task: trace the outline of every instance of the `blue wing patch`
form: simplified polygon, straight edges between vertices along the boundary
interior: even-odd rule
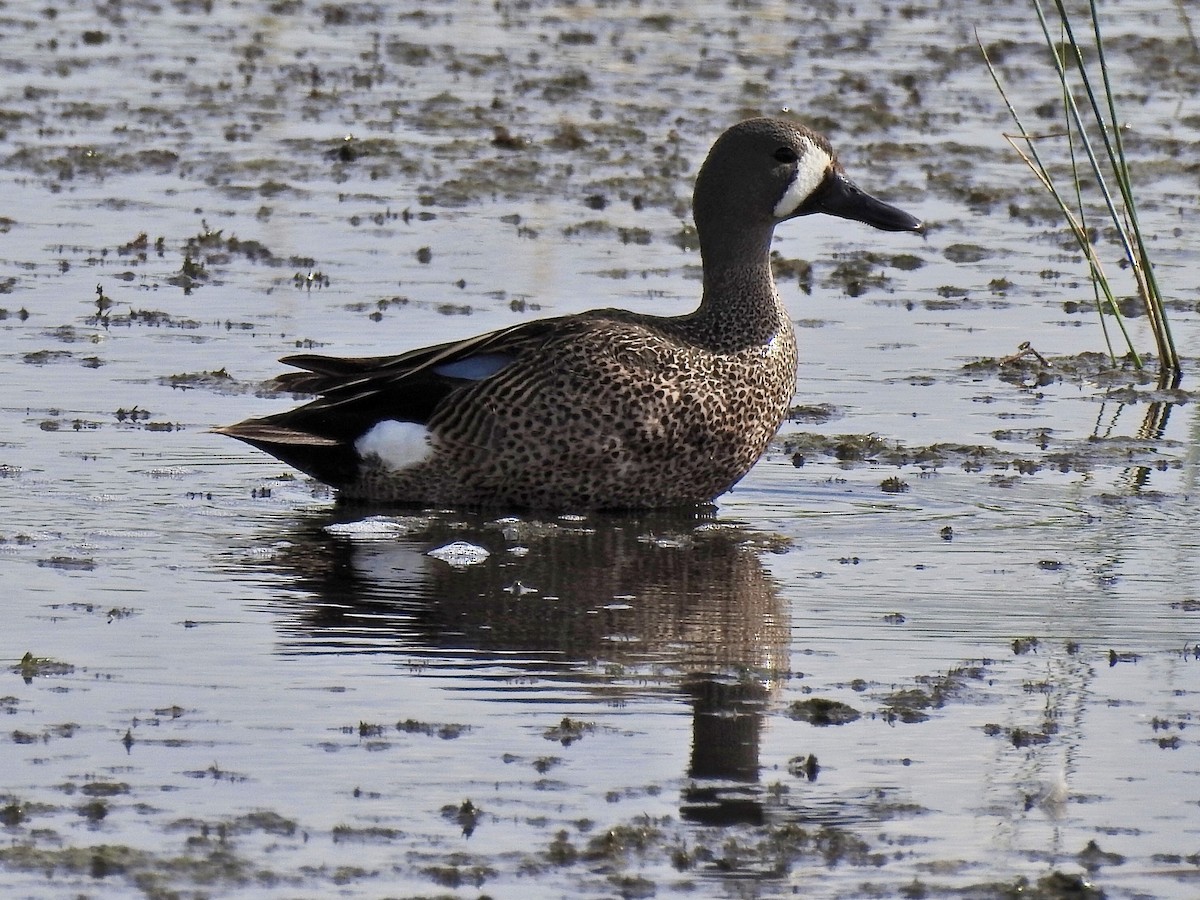
[[[432,367],[432,371],[441,376],[474,381],[485,379],[499,371],[513,361],[514,355],[502,353],[482,353]]]

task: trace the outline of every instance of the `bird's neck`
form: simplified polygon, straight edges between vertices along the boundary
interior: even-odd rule
[[[747,230],[720,241],[700,241],[704,273],[703,294],[699,308],[689,318],[700,333],[713,335],[723,345],[747,346],[768,343],[781,333],[791,334],[792,324],[775,286],[770,265],[771,229]]]

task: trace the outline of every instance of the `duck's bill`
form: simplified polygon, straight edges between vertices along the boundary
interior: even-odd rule
[[[839,172],[831,172],[820,185],[797,210],[796,215],[822,213],[861,222],[885,231],[908,231],[920,233],[924,231],[924,223],[900,209],[875,198],[865,192]]]

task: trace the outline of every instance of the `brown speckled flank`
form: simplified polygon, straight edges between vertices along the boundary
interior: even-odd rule
[[[660,317],[610,309],[533,321],[478,337],[388,357],[350,360],[304,354],[283,360],[306,371],[280,376],[284,387],[320,395],[304,407],[220,429],[341,490],[346,498],[417,505],[502,507],[559,510],[668,507],[708,502],[731,488],[753,466],[778,428],[793,395],[797,360],[794,330],[773,282],[768,259],[773,228],[779,221],[819,212],[855,219],[885,230],[920,231],[920,221],[865,194],[845,178],[826,139],[795,123],[753,118],[728,129],[713,146],[697,178],[693,203],[704,268],[703,295],[698,310],[680,317]],[[359,453],[355,443],[379,423],[388,420],[424,425],[430,449],[423,459],[396,470],[373,452]],[[486,362],[482,373],[464,371],[473,359]]]

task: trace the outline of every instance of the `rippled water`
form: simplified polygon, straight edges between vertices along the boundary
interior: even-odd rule
[[[67,4],[0,8],[0,511],[0,569],[5,579],[0,885],[14,897],[581,896],[1078,896],[1086,881],[1110,897],[1193,897],[1200,881],[1200,785],[1195,712],[1200,682],[1200,581],[1194,372],[1200,268],[1186,227],[1197,200],[1197,58],[1176,4],[1142,1],[1106,26],[1144,205],[1187,374],[1177,393],[1079,360],[1103,347],[1080,271],[1049,211],[998,134],[1010,126],[974,50],[973,26],[1004,55],[1005,73],[1030,109],[1055,93],[1033,76],[1042,49],[1023,3],[910,4],[881,11],[835,3],[652,4]],[[386,352],[597,305],[682,312],[698,295],[698,260],[685,226],[691,179],[712,138],[734,119],[788,106],[830,134],[861,185],[931,221],[926,241],[810,219],[780,229],[779,255],[813,262],[811,286],[780,277],[802,341],[798,405],[809,406],[738,489],[697,517],[473,517],[442,511],[400,517],[337,507],[328,491],[206,429],[289,404],[260,386],[298,346],[345,355]],[[1059,375],[976,365],[1028,342],[1056,362]],[[457,567],[429,553],[461,540],[488,555]]]

